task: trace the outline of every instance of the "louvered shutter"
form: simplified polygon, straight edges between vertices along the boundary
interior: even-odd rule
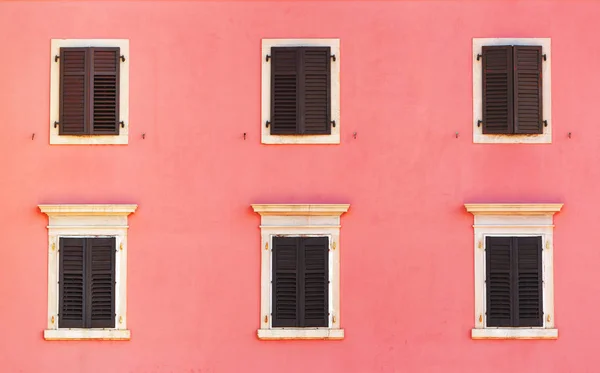
[[[89,98],[87,94],[89,85],[88,68],[88,56],[86,48],[60,48],[60,92],[59,115],[59,134],[64,135],[76,135],[88,133],[88,114],[87,110]]]
[[[85,311],[85,274],[84,270],[85,264],[85,239],[81,238],[60,238],[59,243],[59,313],[58,324],[60,328],[81,328],[85,327],[86,312]]]
[[[90,117],[92,121],[91,134],[102,135],[119,134],[119,94],[120,48],[90,48],[90,53],[92,60],[90,78],[92,82],[92,88],[90,93],[92,105],[90,105]]]
[[[514,121],[515,129],[514,133],[519,134],[543,134],[542,88],[542,46],[513,46],[514,75]]]
[[[514,259],[513,254],[511,237],[486,237],[486,318],[488,327],[507,327],[512,325],[514,304],[513,306],[513,278],[512,263]]]
[[[272,288],[272,327],[292,327],[299,326],[298,308],[299,304],[298,268],[299,238],[295,237],[273,237]]]
[[[482,46],[483,66],[482,70],[483,76],[482,80],[483,102],[483,134],[509,134],[513,132],[513,55],[511,46]]]
[[[330,47],[272,47],[271,52],[272,61],[271,70],[271,134],[283,135],[304,134],[327,134],[331,133],[330,115],[331,103],[330,81],[331,77],[330,58]]]
[[[89,291],[89,295],[87,301],[89,309],[89,325],[93,328],[115,328],[115,267],[116,239],[114,238],[100,238],[88,239],[89,267],[88,275],[89,281],[88,287]]]
[[[518,322],[516,326],[523,327],[543,326],[542,289],[542,237],[515,237],[517,245],[517,287],[518,295],[515,300],[517,311]]]
[[[328,310],[329,280],[328,267],[329,243],[327,237],[309,237],[301,239],[301,255],[300,263],[302,263],[301,274],[302,276],[301,303],[300,311],[301,315],[301,326],[308,327],[327,327],[329,316]]]

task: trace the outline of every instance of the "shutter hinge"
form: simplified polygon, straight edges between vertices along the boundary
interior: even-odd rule
[[[542,54],[542,57],[545,62],[547,59],[547,55],[546,54]]]
[[[54,128],[58,128],[57,127],[60,123],[58,121],[54,121]]]
[[[477,123],[477,127],[480,127],[483,122],[482,120],[478,120]]]
[[[336,123],[335,120],[332,120],[331,123],[332,127],[336,128],[334,127],[336,127]]]
[[[479,323],[482,323],[483,322],[483,318],[481,313],[479,316]]]
[[[334,314],[332,317],[332,323],[335,324],[336,322],[336,317]]]
[[[482,241],[478,241],[478,247],[479,249],[483,249],[483,246]]]
[[[121,128],[125,128],[125,124],[124,121],[120,121],[119,123],[121,124]]]
[[[336,59],[336,56],[337,55],[333,54],[332,53],[331,58],[335,63]]]
[[[482,57],[482,55],[481,54],[477,54],[477,56],[476,60],[479,61]]]
[[[125,62],[126,60],[125,56],[123,55],[121,55],[120,58],[121,62]]]
[[[269,245],[268,242],[265,244],[265,250],[268,250]]]
[[[120,243],[120,249],[122,252],[123,248],[123,243]]]
[[[51,323],[54,324],[55,322],[55,316],[52,316],[51,319]]]
[[[54,57],[54,61],[57,62],[58,62],[58,61],[60,57],[59,55],[55,55]]]
[[[336,242],[333,242],[332,245],[332,250],[335,250],[336,248]]]
[[[545,247],[547,251],[550,247],[550,245],[549,241],[546,241],[545,246]]]
[[[55,243],[52,243],[51,250],[54,251],[55,251],[56,248]]]
[[[551,320],[551,318],[550,314],[548,314],[546,320],[548,322],[552,321]]]
[[[122,324],[123,322],[123,317],[121,316],[119,316],[119,324]]]
[[[268,315],[265,315],[264,319],[264,323],[268,323]]]
[[[268,127],[269,129],[269,126],[271,123],[268,119],[265,124],[267,129]]]
[[[271,57],[271,56],[267,54],[265,60],[266,62],[270,62],[269,61]]]
[[[545,127],[549,126],[548,125],[548,121],[547,120],[543,120],[544,126]]]

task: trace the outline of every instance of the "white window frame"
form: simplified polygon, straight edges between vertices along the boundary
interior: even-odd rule
[[[263,144],[339,144],[341,123],[340,118],[340,65],[341,61],[340,50],[340,39],[262,39],[262,83],[261,98],[262,96],[261,115],[261,140]],[[271,135],[270,130],[272,129],[266,127],[266,122],[271,120],[271,61],[266,61],[266,56],[271,54],[271,47],[331,47],[331,54],[336,56],[336,60],[331,62],[331,116],[330,120],[335,121],[335,127],[331,125],[331,134],[323,135]]]
[[[340,216],[349,209],[349,204],[252,204],[254,211],[261,215],[261,301],[260,326],[257,332],[259,339],[344,339],[344,331],[340,326],[340,245],[339,241],[340,231]],[[329,327],[305,327],[301,328],[279,327],[272,327],[272,243],[273,236],[327,236],[329,240]]]
[[[77,145],[85,144],[89,145],[98,144],[108,144],[117,145],[128,144],[129,124],[129,39],[52,39],[51,42],[50,70],[51,74],[50,89],[50,144]],[[124,122],[124,127],[119,127],[119,135],[59,135],[59,128],[53,124],[59,121],[60,87],[60,58],[55,62],[55,56],[60,56],[60,47],[119,47],[121,55],[125,56],[125,61],[120,62],[119,81],[119,120]]]
[[[552,143],[551,92],[551,38],[473,38],[473,143]],[[547,121],[547,126],[543,126],[543,134],[483,134],[483,125],[478,126],[478,121],[483,119],[482,76],[482,59],[477,60],[477,56],[482,54],[482,46],[515,45],[538,46],[542,46],[542,53],[546,55],[546,60],[542,62],[542,90],[543,120]]]
[[[49,340],[76,340],[85,339],[108,340],[130,340],[130,332],[127,328],[126,306],[127,258],[127,243],[128,215],[136,211],[137,205],[127,204],[110,204],[100,205],[82,204],[78,205],[70,204],[54,204],[52,205],[39,205],[40,210],[49,216],[48,235],[48,303],[47,328],[44,332],[44,339]],[[117,250],[115,265],[115,328],[58,328],[59,300],[59,240],[66,237],[84,237],[88,238],[105,237],[115,237]]]
[[[473,339],[556,339],[559,331],[555,328],[554,317],[553,237],[553,215],[561,209],[564,204],[492,204],[480,203],[478,204],[465,204],[466,210],[474,215],[474,250],[475,290],[475,325],[471,334]],[[512,237],[531,236],[542,236],[542,257],[543,327],[486,327],[486,257],[485,253],[487,236],[508,236]]]

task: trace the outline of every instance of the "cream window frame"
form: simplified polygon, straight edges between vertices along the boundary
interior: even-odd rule
[[[551,38],[473,38],[473,139],[473,143],[552,143],[552,128],[551,107],[552,103],[551,96],[551,66],[552,62],[551,53]],[[477,60],[477,56],[482,54],[482,46],[515,45],[538,46],[542,46],[542,53],[546,55],[546,59],[543,63],[542,68],[542,92],[543,120],[547,121],[547,126],[543,128],[543,134],[483,134],[483,125],[478,126],[478,121],[483,119],[482,76],[482,59]]]
[[[269,340],[286,339],[344,339],[344,331],[340,325],[340,216],[348,210],[349,204],[252,204],[253,211],[261,215],[261,301],[260,324],[257,334],[259,339]],[[279,327],[272,327],[271,323],[272,303],[272,237],[281,236],[328,236],[330,248],[329,253],[329,327],[305,327],[301,328]]]
[[[44,339],[49,340],[80,340],[84,339],[107,340],[130,340],[130,332],[127,328],[127,302],[127,245],[128,215],[136,211],[137,205],[131,204],[107,204],[103,205],[95,204],[53,204],[51,205],[38,205],[40,211],[48,215],[49,220],[48,231],[48,300],[47,327],[44,331]],[[59,300],[59,239],[65,237],[115,237],[117,251],[116,256],[115,267],[115,328],[58,328]]]
[[[553,236],[553,215],[561,210],[563,204],[558,203],[546,204],[494,204],[479,203],[465,205],[466,210],[474,215],[474,250],[475,300],[474,327],[471,333],[472,339],[558,339],[558,331],[555,327],[554,316]],[[542,255],[543,327],[486,327],[486,261],[485,248],[487,236],[542,236]]]
[[[81,145],[85,144],[90,145],[123,145],[128,144],[129,126],[129,39],[51,39],[50,92],[50,144],[75,145]],[[60,56],[60,47],[119,47],[121,55],[125,56],[125,61],[120,62],[119,81],[119,117],[125,126],[119,127],[119,135],[59,135],[59,128],[55,127],[54,123],[59,121],[60,87],[60,59],[55,62],[55,56]]]
[[[262,62],[261,95],[261,142],[264,144],[339,144],[341,123],[340,116],[340,65],[341,61],[340,50],[340,39],[262,39],[262,53],[261,58]],[[331,74],[330,78],[331,90],[331,120],[335,122],[335,127],[331,126],[331,133],[323,135],[271,135],[270,128],[266,128],[266,122],[271,120],[271,62],[266,60],[266,56],[271,54],[271,47],[331,47],[331,54],[336,56],[336,60],[331,62]]]

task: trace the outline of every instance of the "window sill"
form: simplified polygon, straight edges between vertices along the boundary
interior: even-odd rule
[[[65,145],[123,145],[128,144],[128,135],[126,128],[122,129],[120,135],[58,135],[58,133],[51,133],[50,138],[50,144]]]
[[[339,131],[333,131],[336,129],[332,129],[332,134],[326,135],[271,135],[266,129],[264,133],[263,131],[262,142],[264,144],[340,144],[340,138]]]
[[[473,143],[513,143],[517,144],[528,143],[536,143],[541,144],[552,143],[552,138],[551,133],[538,134],[528,135],[486,134],[482,134],[480,129],[475,128],[474,131],[476,131],[474,134]]]
[[[344,329],[316,328],[283,328],[281,329],[259,329],[257,334],[259,339],[264,340],[275,340],[298,339],[325,339],[338,340],[344,338]]]
[[[130,340],[130,330],[124,329],[48,329],[44,331],[44,339],[47,340]]]
[[[558,329],[534,328],[477,328],[472,330],[471,335],[472,339],[558,339]]]

